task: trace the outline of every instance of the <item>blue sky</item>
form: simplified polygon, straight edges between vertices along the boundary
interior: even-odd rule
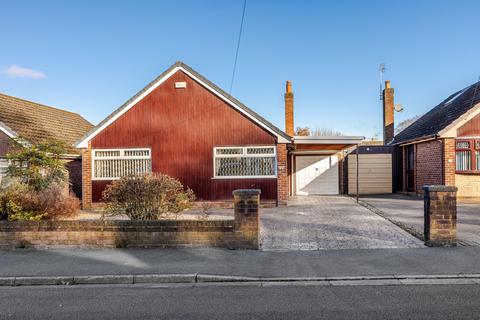
[[[396,89],[396,102],[404,105],[405,111],[396,115],[396,122],[426,112],[450,94],[476,81],[480,73],[478,30],[479,1],[270,1],[248,0],[244,28],[232,94],[282,129],[284,125],[283,98],[285,80],[292,80],[295,94],[295,121],[298,126],[333,128],[346,134],[371,136],[381,132],[382,116],[379,98],[379,63],[386,63],[388,69],[385,75]],[[96,124],[177,60],[182,60],[224,89],[229,89],[243,0],[203,1],[20,1],[1,1],[0,24],[0,92],[77,112]]]

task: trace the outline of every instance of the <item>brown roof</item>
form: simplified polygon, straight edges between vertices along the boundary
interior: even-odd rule
[[[20,136],[33,143],[39,142],[46,139],[53,139],[62,141],[66,143],[68,148],[68,152],[72,154],[78,154],[79,152],[72,144],[81,137],[94,126],[79,114],[36,103],[0,93],[0,121],[15,133]]]

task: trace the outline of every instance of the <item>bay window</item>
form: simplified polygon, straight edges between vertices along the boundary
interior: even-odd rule
[[[459,173],[480,173],[480,139],[457,139],[455,143],[456,163],[456,171]]]
[[[273,146],[249,146],[247,147],[218,147],[214,148],[214,178],[276,178],[276,148]]]
[[[151,150],[146,148],[141,149],[137,148],[132,149],[96,149],[92,150],[92,163],[93,167],[92,174],[94,180],[113,180],[125,176],[133,174],[140,174],[147,173],[152,171],[151,156]]]

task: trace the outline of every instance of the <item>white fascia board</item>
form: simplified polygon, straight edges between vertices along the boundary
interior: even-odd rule
[[[0,131],[1,131],[7,135],[8,137],[12,138],[16,138],[18,136],[16,132],[15,132],[7,126],[2,122],[0,122]]]
[[[453,138],[457,137],[457,129],[459,128],[476,116],[480,114],[480,103],[477,103],[477,104],[464,114],[460,117],[458,118],[449,125],[440,131],[439,130],[438,136],[441,138]]]
[[[178,71],[181,70],[189,76],[233,107],[275,136],[277,137],[279,143],[290,143],[290,141],[279,135],[267,126],[254,117],[231,101],[231,100],[224,96],[197,77],[185,69],[179,66],[173,69],[162,78],[158,80],[155,84],[126,106],[119,112],[100,127],[75,146],[78,148],[87,148],[89,141],[124,114],[169,78]]]
[[[293,139],[295,144],[352,144],[360,144],[366,137],[360,136],[294,136]]]

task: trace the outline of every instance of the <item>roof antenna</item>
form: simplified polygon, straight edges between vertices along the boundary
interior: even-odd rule
[[[388,70],[385,63],[380,63],[379,67],[380,79],[380,90],[379,94],[380,100],[383,100],[383,91],[384,73]]]

